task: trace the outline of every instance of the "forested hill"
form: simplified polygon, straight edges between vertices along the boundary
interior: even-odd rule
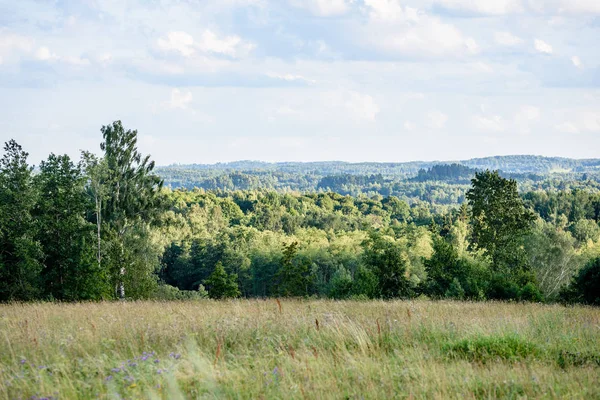
[[[499,156],[461,160],[435,161],[417,161],[394,163],[372,162],[351,163],[339,161],[305,162],[282,162],[272,163],[248,160],[211,164],[176,164],[159,168],[163,171],[180,170],[227,171],[265,172],[270,171],[293,173],[344,174],[355,174],[359,175],[378,174],[395,177],[416,175],[420,169],[426,169],[435,165],[446,164],[460,164],[467,167],[481,169],[501,170],[507,173],[539,173],[543,174],[555,172],[591,172],[600,170],[600,159],[574,159],[559,157],[548,157],[529,155],[512,155],[510,156]]]
[[[522,191],[557,188],[562,189],[589,189],[596,191],[600,186],[600,159],[575,160],[566,158],[533,156],[499,156],[458,161],[420,161],[401,163],[352,163],[335,161],[325,162],[293,162],[271,163],[251,161],[211,164],[173,165],[156,169],[159,175],[163,178],[167,187],[177,188],[231,191],[236,190],[273,190],[281,192],[334,192],[346,195],[377,194],[385,196],[394,195],[412,204],[418,201],[449,205],[464,202],[464,194],[475,172],[486,169],[499,170],[504,177],[517,179]]]

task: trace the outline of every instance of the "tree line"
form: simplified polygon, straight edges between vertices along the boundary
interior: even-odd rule
[[[60,300],[69,301],[126,298],[153,298],[166,299],[288,296],[344,298],[406,298],[419,297],[483,300],[488,299],[600,303],[600,226],[600,195],[590,190],[535,190],[520,195],[516,181],[490,170],[478,171],[462,194],[462,205],[443,207],[424,201],[410,203],[394,196],[358,194],[354,196],[332,192],[282,193],[267,189],[235,190],[165,189],[149,157],[138,153],[136,130],[126,130],[119,120],[102,128],[101,158],[84,151],[76,162],[65,156],[52,154],[35,169],[27,163],[28,154],[13,140],[6,143],[0,165],[0,301]],[[454,173],[452,169],[441,168],[435,174]]]

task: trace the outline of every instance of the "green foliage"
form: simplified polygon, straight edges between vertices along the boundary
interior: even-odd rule
[[[215,299],[238,298],[241,294],[238,286],[236,274],[228,274],[221,263],[219,261],[214,270],[206,280],[204,280],[204,283],[208,289],[208,294],[210,298]]]
[[[405,275],[408,261],[407,257],[398,244],[393,241],[394,240],[379,233],[372,232],[367,240],[363,244],[364,249],[363,258],[365,266],[373,271],[377,277],[379,283],[378,288],[380,296],[384,298],[404,297],[410,295],[410,285],[408,280]]]
[[[132,297],[146,297],[153,291],[156,284],[154,272],[158,267],[158,257],[140,256],[140,252],[149,249],[147,225],[152,223],[163,209],[164,205],[161,193],[162,181],[159,177],[153,174],[154,164],[148,155],[144,157],[137,151],[137,131],[124,129],[121,121],[115,121],[111,125],[103,126],[101,130],[104,140],[99,147],[103,150],[106,165],[102,185],[106,194],[105,204],[101,211],[103,222],[110,231],[109,236],[112,240],[109,245],[110,273],[113,284],[121,297],[125,297],[125,284],[134,284]]]
[[[350,297],[353,293],[353,280],[351,275],[345,268],[341,267],[336,271],[331,279],[330,283],[330,287],[328,295],[334,299],[345,299]]]
[[[37,227],[32,213],[38,197],[38,192],[33,180],[32,173],[33,168],[27,164],[28,153],[24,152],[21,146],[12,140],[5,144],[4,149],[5,153],[0,162],[0,301],[19,300],[32,300],[40,296],[40,273],[42,269],[41,259],[43,255],[40,244],[36,239],[37,235]]]
[[[592,305],[600,305],[600,257],[592,260],[586,264],[572,280],[571,284],[561,292],[562,299],[568,302],[579,302]]]
[[[151,296],[152,299],[157,300],[165,301],[182,300],[199,300],[208,298],[208,293],[201,284],[197,290],[192,291],[190,290],[181,290],[176,287],[166,284],[159,284],[156,289]]]
[[[466,194],[471,211],[473,228],[472,235],[474,245],[485,250],[486,254],[490,256],[493,268],[504,273],[514,273],[526,267],[526,261],[522,244],[524,236],[531,230],[532,223],[535,218],[533,213],[525,207],[523,201],[518,193],[516,180],[502,178],[497,171],[492,172],[488,171],[477,173],[472,181],[472,187]]]
[[[542,294],[537,286],[531,282],[529,282],[520,289],[519,295],[519,299],[523,301],[538,302],[542,302],[544,299]]]
[[[487,265],[470,258],[466,256],[460,257],[456,249],[446,240],[439,236],[434,236],[433,248],[434,252],[431,258],[425,261],[425,268],[427,272],[427,278],[420,287],[423,293],[434,298],[449,297],[463,299],[461,298],[478,299],[485,298],[485,294],[487,290],[487,283],[489,279],[489,271]]]
[[[455,299],[459,299],[460,300],[465,298],[466,293],[457,277],[453,279],[448,288],[444,294],[444,297],[449,298]]]
[[[502,360],[514,362],[522,361],[539,355],[541,351],[536,345],[516,335],[509,335],[507,336],[480,336],[464,339],[452,344],[445,346],[444,352],[450,358],[462,358],[474,362],[487,363]]]
[[[531,162],[543,169],[547,159],[514,157],[473,160],[450,166],[431,163],[387,164],[316,163],[316,171],[306,171],[307,165],[294,163],[275,165],[246,162],[193,169],[212,191],[164,189],[151,160],[137,152],[137,131],[125,130],[120,120],[103,127],[102,158],[84,151],[79,165],[64,156],[50,155],[35,177],[24,152],[14,141],[7,143],[0,173],[0,300],[60,299],[69,301],[123,297],[139,299],[170,293],[196,293],[205,281],[213,284],[211,296],[233,295],[246,297],[285,296],[314,296],[338,298],[399,298],[420,294],[435,298],[476,299],[553,300],[583,263],[600,252],[600,187],[592,160],[573,164],[589,173],[584,183],[576,173],[539,177],[522,174],[524,163]],[[513,174],[486,171],[476,174],[469,192],[464,175],[488,165],[508,167]],[[519,179],[521,189],[534,190],[519,197],[516,181],[503,176]],[[183,181],[189,177],[180,167],[171,167]],[[532,229],[533,212],[539,214]],[[569,160],[552,160],[569,166]],[[432,233],[427,226],[439,227]]]
[[[361,297],[362,296],[369,299],[373,299],[379,297],[380,293],[379,280],[376,274],[370,269],[364,266],[359,266],[354,276],[354,280],[352,288],[352,295]]]
[[[294,296],[304,296],[309,295],[314,278],[309,263],[305,260],[297,260],[298,246],[298,242],[293,242],[283,246],[283,255],[281,261],[281,267],[277,272],[275,277],[277,282],[277,290],[278,294],[285,297]]]
[[[527,252],[528,263],[531,267],[540,290],[546,298],[555,299],[563,287],[568,284],[574,273],[580,268],[584,259],[576,249],[577,242],[570,232],[559,228],[553,224],[540,219],[536,223],[531,233],[525,240],[525,248]]]
[[[44,253],[44,268],[41,274],[43,291],[44,296],[60,300],[97,300],[110,296],[110,288],[107,284],[107,277],[95,258],[94,233],[94,225],[84,220],[90,205],[84,191],[84,178],[79,166],[74,165],[67,155],[59,156],[52,154],[40,164],[40,173],[34,178],[40,194],[34,213],[39,228],[36,235]]]

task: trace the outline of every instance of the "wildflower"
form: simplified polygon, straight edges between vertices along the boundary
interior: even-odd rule
[[[155,372],[157,372],[157,374],[162,374],[163,370],[161,369],[159,369]]]
[[[277,375],[278,373],[278,367],[276,366],[273,371],[273,373],[272,371],[273,375]]]
[[[114,376],[110,375],[106,377],[105,380],[106,381],[110,381],[114,378],[112,377]]]
[[[121,371],[121,368],[117,368],[119,367],[115,368],[112,368],[111,371],[116,373]]]
[[[26,362],[26,358],[25,360],[24,358],[20,360],[20,362],[21,364],[25,364]]]
[[[155,359],[154,362],[154,363],[158,363],[161,361],[159,359]]]
[[[145,356],[141,357],[141,361],[146,361],[148,359],[148,355],[143,355]]]

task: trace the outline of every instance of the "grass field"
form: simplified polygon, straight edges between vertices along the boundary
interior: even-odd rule
[[[600,398],[600,309],[524,304],[413,301],[378,302],[242,300],[227,302],[125,302],[85,304],[24,304],[0,305],[0,398],[17,399],[42,398],[72,399],[81,398],[249,398],[326,398],[338,399],[401,398]]]

